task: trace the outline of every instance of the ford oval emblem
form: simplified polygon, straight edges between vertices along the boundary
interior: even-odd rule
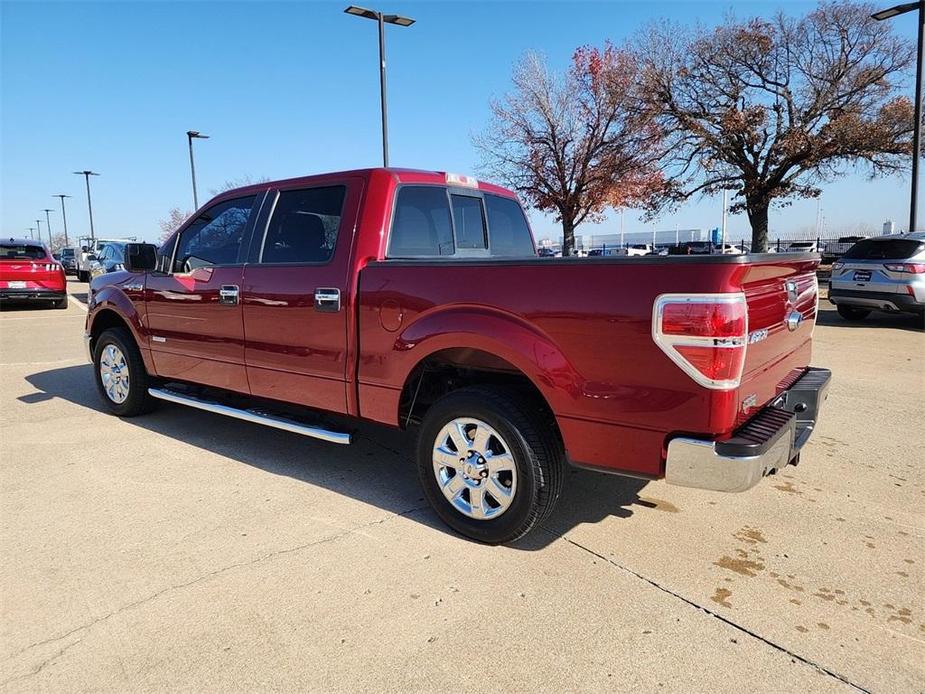
[[[798,311],[791,311],[788,315],[786,319],[786,323],[788,328],[791,332],[795,331],[803,319],[803,315]]]

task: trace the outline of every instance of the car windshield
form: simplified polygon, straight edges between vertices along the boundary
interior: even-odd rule
[[[792,244],[791,242],[791,247],[800,248],[806,248],[814,246],[814,242],[793,242]]]
[[[856,243],[843,257],[847,259],[905,259],[909,258],[925,249],[925,245],[922,241],[910,239],[870,239]]]
[[[46,255],[44,248],[40,246],[28,244],[2,244],[0,247],[0,259],[7,260],[33,260],[44,259]]]
[[[65,248],[60,251],[60,254],[62,258],[66,258],[75,256],[74,255],[74,249],[70,248]]]

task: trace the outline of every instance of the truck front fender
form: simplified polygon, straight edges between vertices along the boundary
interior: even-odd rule
[[[128,329],[140,351],[148,372],[154,374],[154,367],[149,348],[149,338],[143,315],[135,304],[117,284],[108,284],[96,290],[91,289],[91,297],[89,301],[86,331],[91,337],[91,351],[94,347],[93,341],[100,332],[111,327],[124,327]]]

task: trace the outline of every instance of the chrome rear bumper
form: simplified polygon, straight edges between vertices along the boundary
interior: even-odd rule
[[[825,401],[832,372],[826,369],[809,368],[801,378],[730,437],[721,441],[683,437],[673,438],[668,445],[665,478],[669,484],[728,492],[741,492],[753,487],[761,478],[794,462],[815,428],[821,404]]]

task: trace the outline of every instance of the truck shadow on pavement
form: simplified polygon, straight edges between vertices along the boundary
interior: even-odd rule
[[[348,446],[340,446],[178,405],[160,403],[153,413],[120,421],[270,473],[289,477],[415,520],[435,530],[454,535],[431,510],[420,489],[414,457],[415,434],[365,422],[353,425],[354,442]],[[637,496],[647,481],[573,469],[569,469],[560,501],[545,525],[510,547],[525,551],[542,549],[578,525],[598,522],[610,516],[626,518],[633,514],[633,504],[646,504]],[[25,378],[37,391],[18,398],[21,403],[34,404],[57,398],[96,411],[105,412],[93,380],[91,364],[81,364],[30,374]],[[188,462],[194,466],[199,459],[191,453]],[[383,465],[388,466],[388,475],[383,474]],[[151,465],[156,464],[156,457],[151,455]]]

